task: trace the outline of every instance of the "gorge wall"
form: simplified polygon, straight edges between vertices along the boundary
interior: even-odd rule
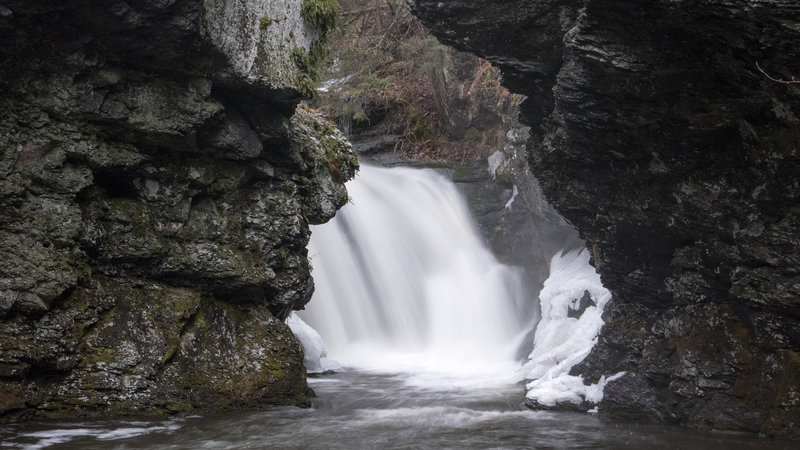
[[[800,147],[800,84],[782,82],[799,76],[800,4],[793,0],[711,0],[700,2],[664,0],[520,0],[489,2],[410,0],[409,6],[443,42],[487,58],[502,69],[506,87],[528,97],[522,106],[522,120],[533,128],[528,142],[531,165],[548,199],[581,233],[593,255],[593,261],[614,298],[606,313],[606,325],[591,355],[575,371],[592,380],[624,370],[628,374],[606,387],[601,414],[689,425],[790,435],[800,435]]]
[[[353,151],[333,125],[295,106],[308,86],[309,54],[325,33],[325,18],[301,13],[302,0],[269,1],[181,0],[86,0],[66,2],[5,0],[0,13],[0,215],[0,421],[36,416],[63,417],[95,413],[150,414],[260,404],[304,404],[311,393],[305,382],[302,350],[282,319],[308,301],[313,290],[307,257],[308,224],[326,222],[348,198],[342,183],[353,176],[357,164]]]

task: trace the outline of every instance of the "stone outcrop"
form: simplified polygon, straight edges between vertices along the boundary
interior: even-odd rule
[[[301,14],[301,0],[272,1],[176,0],[91,0],[68,2],[6,0],[0,22],[0,223],[0,421],[36,416],[63,417],[96,413],[151,414],[258,404],[305,404],[309,396],[300,346],[282,319],[308,301],[314,287],[307,258],[308,224],[326,222],[348,199],[342,183],[353,176],[357,163],[352,149],[333,126],[302,109],[295,110],[308,76],[307,55],[324,32],[307,24]]]
[[[529,136],[528,129],[510,118],[506,124],[507,132],[502,146],[487,161],[478,161],[462,164],[452,163],[451,177],[465,197],[479,229],[492,253],[503,263],[521,268],[531,297],[535,298],[548,277],[550,260],[556,252],[581,247],[583,243],[572,225],[568,224],[546,201],[537,180],[531,173],[526,154],[526,143]],[[539,307],[532,302],[531,307]]]
[[[600,339],[592,354],[575,370],[591,379],[624,370],[629,374],[607,385],[600,411],[608,415],[689,425],[790,435],[800,434],[800,233],[800,84],[786,82],[800,76],[796,57],[800,43],[800,4],[793,0],[712,0],[701,2],[662,0],[523,0],[478,2],[413,0],[407,3],[442,41],[487,58],[502,69],[505,86],[528,97],[522,108],[522,120],[532,127],[529,143],[531,164],[548,199],[584,236],[604,283],[614,294]]]

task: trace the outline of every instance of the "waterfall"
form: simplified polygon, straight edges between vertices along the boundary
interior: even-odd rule
[[[313,227],[309,251],[317,290],[306,310],[298,314],[321,335],[327,345],[329,356],[346,366],[369,370],[422,374],[444,377],[451,383],[467,380],[471,383],[507,381],[519,375],[519,362],[514,360],[524,335],[535,323],[534,311],[523,304],[532,296],[525,294],[519,270],[499,263],[482,242],[462,196],[450,180],[432,169],[393,168],[389,169],[362,165],[359,175],[347,185],[352,202],[342,208],[330,223]]]

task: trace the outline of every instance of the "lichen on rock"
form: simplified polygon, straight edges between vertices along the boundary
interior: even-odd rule
[[[800,381],[795,377],[800,338],[797,310],[800,305],[800,213],[799,92],[795,85],[775,81],[798,75],[796,52],[800,38],[800,4],[792,0],[735,1],[537,0],[451,2],[408,0],[410,7],[439,38],[453,46],[480,54],[501,68],[506,87],[528,97],[521,107],[521,120],[531,127],[529,161],[549,202],[589,241],[594,263],[615,299],[604,314],[606,323],[590,356],[573,370],[595,381],[602,375],[624,371],[628,374],[609,384],[599,411],[612,416],[789,436],[800,436]]]
[[[0,48],[0,143],[0,308],[0,421],[39,416],[58,417],[99,414],[160,414],[261,404],[307,404],[310,392],[305,381],[302,350],[282,319],[309,300],[313,287],[307,255],[308,224],[328,221],[348,199],[343,184],[357,170],[357,161],[340,134],[322,119],[296,107],[300,97],[291,50],[319,40],[320,31],[302,23],[299,1],[193,1],[181,2],[84,2],[62,6],[43,1],[5,3],[15,14],[0,18],[0,37],[9,44]],[[275,18],[266,31],[259,28],[259,17]]]

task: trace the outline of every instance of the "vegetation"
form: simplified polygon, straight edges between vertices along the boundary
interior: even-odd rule
[[[319,31],[320,35],[307,53],[301,48],[293,49],[292,58],[298,69],[297,87],[304,96],[311,98],[314,94],[319,78],[321,64],[325,58],[326,51],[322,44],[325,40],[329,31],[335,29],[339,7],[337,0],[304,0],[301,9],[301,17],[306,25]],[[262,21],[262,30],[264,25]]]
[[[324,152],[323,158],[327,165],[330,173],[333,180],[340,183],[344,183],[349,178],[344,173],[353,173],[354,169],[358,166],[357,154],[353,151],[349,143],[334,134],[335,127],[329,122],[325,121],[319,123],[321,128],[319,131],[326,135],[321,141]]]
[[[273,22],[273,20],[269,18],[269,17],[265,15],[259,19],[259,26],[261,30],[266,30]]]
[[[304,0],[301,11],[301,16],[306,24],[313,28],[321,30],[323,34],[331,30],[335,29],[339,6],[337,0]]]
[[[395,149],[418,158],[462,160],[487,156],[501,144],[504,136],[502,118],[515,110],[521,98],[510,94],[500,86],[499,72],[487,62],[468,54],[460,53],[440,44],[405,7],[403,0],[340,0],[339,28],[328,35],[327,71],[321,77],[328,80],[328,93],[317,103],[347,133],[384,123],[387,132],[400,136]]]
[[[295,48],[292,52],[291,56],[294,63],[298,69],[298,75],[297,84],[298,88],[303,95],[307,97],[313,97],[316,86],[317,79],[318,81],[321,62],[325,55],[325,50],[321,45],[317,44],[312,46],[308,53],[302,48]]]

